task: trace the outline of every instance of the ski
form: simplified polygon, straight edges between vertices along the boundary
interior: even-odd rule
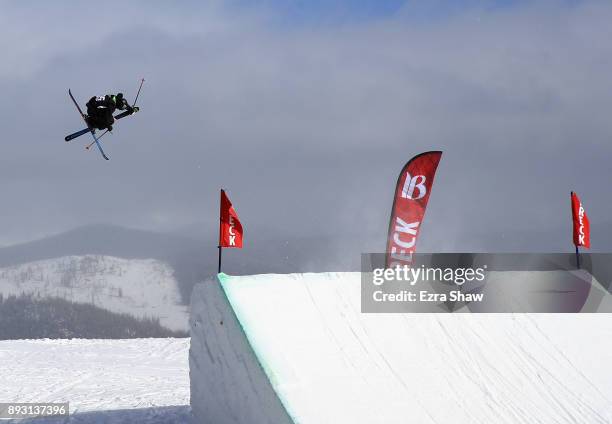
[[[137,107],[133,107],[132,111],[125,111],[115,116],[114,117],[115,121],[119,120],[127,116],[129,116],[139,111],[139,108]]]
[[[67,142],[72,140],[90,131],[90,129],[89,128],[85,128],[81,130],[69,135],[65,137],[65,141]]]
[[[69,94],[72,100],[80,114],[82,118],[88,127],[88,129],[92,136],[102,156],[105,160],[109,160],[109,159],[102,148],[95,134],[95,130],[89,126],[86,120],[86,116],[82,111],[78,103],[75,99],[71,92],[70,88],[69,90]]]

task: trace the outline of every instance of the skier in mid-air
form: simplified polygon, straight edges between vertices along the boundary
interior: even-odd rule
[[[123,92],[116,95],[110,94],[103,96],[94,96],[86,103],[87,111],[87,115],[86,122],[91,128],[95,128],[99,130],[107,129],[108,131],[112,131],[112,126],[115,120],[113,114],[117,109],[124,110],[129,114],[133,114],[135,110],[127,101],[123,96]]]
[[[109,160],[102,147],[99,140],[106,133],[112,131],[113,125],[115,121],[138,112],[139,110],[136,104],[145,79],[141,79],[140,85],[133,104],[131,106],[124,97],[122,92],[116,95],[110,94],[103,96],[93,96],[86,104],[87,110],[87,114],[84,113],[69,88],[68,93],[70,98],[87,126],[88,127],[68,135],[63,139],[68,142],[90,131],[94,141],[85,148],[88,149],[95,143],[98,149],[105,160]],[[95,131],[107,129],[107,130],[97,137]],[[113,117],[113,114],[117,109],[125,111]]]

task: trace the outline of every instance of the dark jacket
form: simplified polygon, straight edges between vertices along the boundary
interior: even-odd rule
[[[116,109],[123,110],[130,108],[130,107],[126,99],[122,97],[120,98],[114,95],[107,95],[103,96],[95,96],[90,99],[86,104],[88,113],[89,116],[98,115],[105,115],[109,113],[114,113]]]
[[[116,95],[94,96],[86,103],[87,109],[87,124],[93,128],[102,129],[106,128],[110,130],[114,121],[113,113],[118,109],[132,111],[132,107],[128,103],[126,99],[121,95],[114,96]]]

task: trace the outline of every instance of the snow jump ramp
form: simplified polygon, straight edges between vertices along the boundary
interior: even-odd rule
[[[317,274],[262,275],[235,277],[221,274],[215,279],[195,286],[191,303],[191,342],[190,355],[191,405],[195,422],[204,424],[363,423],[608,423],[612,421],[612,314],[364,314],[360,312],[360,273],[324,273]]]

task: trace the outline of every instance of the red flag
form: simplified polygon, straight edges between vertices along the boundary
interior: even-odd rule
[[[418,155],[411,159],[404,167],[399,176],[395,192],[395,196],[389,226],[386,254],[386,267],[392,267],[404,265],[409,265],[412,261],[412,255],[416,250],[416,243],[434,180],[436,170],[442,155],[442,151],[430,151]]]
[[[220,213],[220,222],[219,247],[235,248],[242,248],[243,242],[243,229],[236,212],[231,203],[224,190],[221,190]]]
[[[573,192],[571,192],[571,200],[573,224],[573,242],[576,247],[582,246],[586,248],[590,248],[590,224],[585,210],[578,196]]]

